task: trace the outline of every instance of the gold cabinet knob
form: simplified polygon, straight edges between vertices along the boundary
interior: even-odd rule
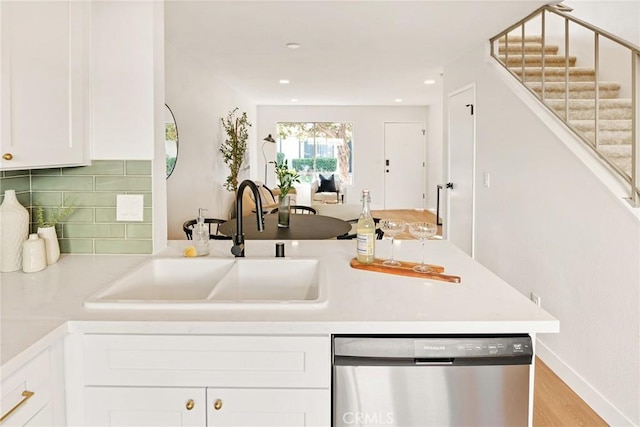
[[[194,400],[193,399],[189,399],[186,403],[186,409],[188,410],[192,410],[194,408],[195,404]]]
[[[213,405],[215,410],[220,410],[222,407],[223,403],[221,399],[216,399]]]
[[[13,155],[10,153],[4,153],[2,156],[3,159],[9,161],[13,159]]]

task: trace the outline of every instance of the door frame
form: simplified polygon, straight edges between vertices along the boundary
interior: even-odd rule
[[[386,128],[386,124],[417,124],[423,126],[423,139],[422,146],[423,144],[422,160],[423,164],[422,169],[422,186],[423,190],[422,192],[423,196],[422,201],[422,209],[425,209],[427,185],[426,181],[427,177],[426,170],[427,142],[426,134],[427,132],[427,125],[426,121],[411,120],[405,121],[392,120],[383,122],[383,160],[382,165],[384,197],[384,205],[386,210],[386,188],[387,174],[385,171],[386,166],[385,164],[387,151]]]
[[[471,257],[475,258],[476,208],[476,155],[477,133],[475,114],[477,114],[477,98],[476,83],[473,82],[447,93],[446,102],[446,135],[444,143],[444,176],[446,176],[446,182],[451,182],[451,147],[450,143],[451,127],[451,117],[450,112],[451,98],[472,88],[472,94],[474,109],[472,150],[472,156],[473,162],[471,174],[471,204],[472,208],[471,229]],[[450,191],[446,191],[444,207],[445,211],[443,215],[445,219],[443,231],[443,238],[449,240],[451,219],[450,200]],[[444,189],[447,186],[443,185]]]

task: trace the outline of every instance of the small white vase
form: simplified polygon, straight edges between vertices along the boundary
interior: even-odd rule
[[[54,226],[50,227],[38,228],[37,232],[38,236],[44,240],[46,249],[47,264],[50,265],[58,261],[60,254],[59,244],[55,227]]]
[[[22,268],[25,273],[31,273],[40,271],[47,267],[46,249],[44,240],[38,237],[38,235],[34,233],[29,235],[29,238],[23,243],[22,254]]]
[[[22,244],[27,239],[29,223],[29,212],[18,201],[16,197],[15,190],[6,190],[4,194],[4,200],[0,208],[0,272],[10,272],[22,269]]]

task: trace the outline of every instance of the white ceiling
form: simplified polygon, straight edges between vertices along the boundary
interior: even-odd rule
[[[260,105],[397,105],[396,98],[402,98],[402,105],[426,105],[441,101],[441,73],[444,66],[519,20],[547,2],[540,0],[459,1],[455,0],[427,1],[326,0],[318,1],[216,1],[165,0],[165,41],[182,50],[228,84]],[[284,45],[295,41],[302,46],[294,51]],[[436,85],[424,85],[426,79],[435,79]],[[280,79],[290,79],[289,85],[279,84]]]

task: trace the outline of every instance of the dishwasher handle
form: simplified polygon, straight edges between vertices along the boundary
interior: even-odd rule
[[[454,365],[456,359],[450,358],[392,358],[370,357],[337,356],[336,356],[334,356],[334,366],[449,366]]]

